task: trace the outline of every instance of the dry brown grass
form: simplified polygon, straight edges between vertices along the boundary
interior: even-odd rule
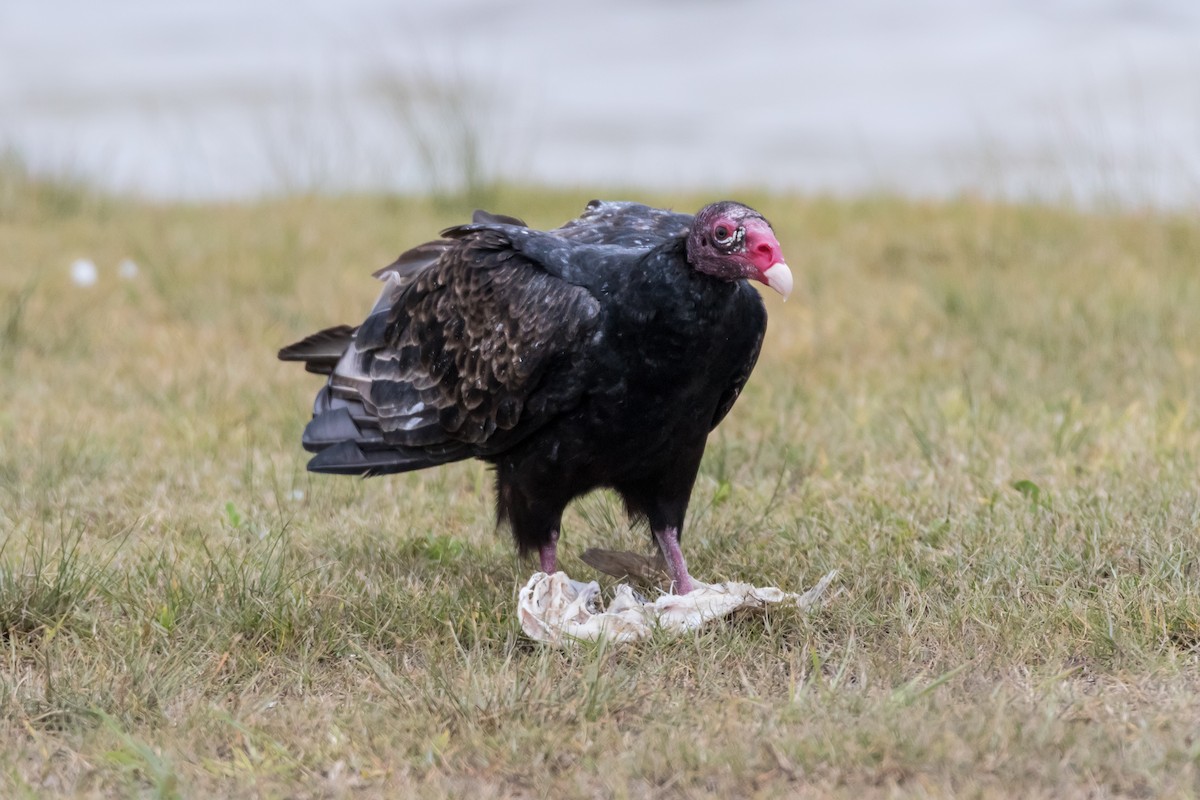
[[[695,574],[804,588],[830,568],[842,570],[833,602],[810,618],[784,610],[638,646],[549,651],[522,640],[513,614],[516,588],[530,569],[493,530],[488,472],[476,463],[368,482],[307,475],[298,439],[316,379],[273,359],[276,347],[321,325],[358,319],[376,294],[368,272],[464,212],[415,201],[304,197],[249,206],[154,206],[8,178],[0,191],[0,791],[2,796],[722,796],[1187,796],[1200,792],[1198,649],[1200,639],[1197,363],[1200,334],[1200,224],[1161,214],[1096,214],[975,202],[841,201],[746,196],[773,220],[800,281],[793,303],[770,301],[771,324],[761,364],[737,408],[712,441],[694,498],[686,545]],[[568,573],[589,574],[576,555],[589,545],[640,548],[645,534],[627,530],[611,497],[591,496],[572,509],[563,546]],[[496,209],[553,225],[589,198],[500,190]],[[66,268],[77,255],[96,259],[102,280],[89,290],[70,284]],[[135,281],[118,280],[114,265],[129,256],[142,267]],[[690,209],[711,198],[648,198]]]

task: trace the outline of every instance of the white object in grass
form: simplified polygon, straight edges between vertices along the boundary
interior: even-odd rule
[[[692,630],[742,609],[760,609],[768,604],[791,603],[806,611],[817,603],[837,574],[834,570],[825,575],[813,588],[802,594],[789,593],[774,587],[757,587],[743,583],[704,584],[693,579],[696,588],[687,595],[663,595],[651,603],[627,585],[619,584],[607,609],[598,606],[600,590],[597,582],[585,583],[573,580],[561,571],[551,574],[536,572],[519,592],[518,613],[522,627],[529,638],[559,647],[576,641],[605,638],[616,643],[640,640],[658,629],[681,633]]]
[[[98,274],[96,266],[92,260],[84,258],[74,260],[70,269],[71,280],[77,285],[83,287],[89,287],[94,285],[97,281]]]

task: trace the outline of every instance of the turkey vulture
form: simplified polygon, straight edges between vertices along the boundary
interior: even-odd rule
[[[472,223],[446,229],[440,239],[413,248],[376,274],[386,286],[364,323],[325,329],[279,351],[279,359],[303,361],[309,371],[328,376],[303,435],[303,447],[316,453],[307,466],[313,472],[370,476],[419,469],[474,457],[491,464],[496,472],[497,522],[508,523],[522,555],[537,549],[542,571],[554,573],[561,515],[571,499],[603,486],[617,491],[632,517],[647,520],[678,594],[693,589],[679,543],[685,513],[708,435],[730,410],[756,362],[766,327],[765,304],[745,279],[759,280],[787,297],[793,281],[769,222],[754,210],[729,200],[708,205],[693,216],[632,203],[592,201],[579,218],[549,232],[532,229],[516,218],[476,211]]]

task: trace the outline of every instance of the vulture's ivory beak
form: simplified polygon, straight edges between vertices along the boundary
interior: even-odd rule
[[[764,282],[771,288],[780,293],[786,302],[793,288],[793,276],[787,264],[783,261],[779,261],[770,266],[763,274]]]

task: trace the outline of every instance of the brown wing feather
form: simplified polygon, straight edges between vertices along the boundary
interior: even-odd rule
[[[347,391],[354,391],[377,422],[386,443],[407,447],[427,447],[458,443],[471,445],[477,453],[497,450],[537,427],[549,414],[578,396],[578,388],[561,381],[542,381],[548,371],[576,348],[595,324],[600,305],[585,289],[566,283],[515,252],[503,232],[485,228],[455,241],[444,240],[414,249],[412,263],[437,251],[437,258],[417,271],[402,270],[384,277],[390,282],[375,310],[355,335],[354,354],[336,369],[333,384],[344,371]]]

